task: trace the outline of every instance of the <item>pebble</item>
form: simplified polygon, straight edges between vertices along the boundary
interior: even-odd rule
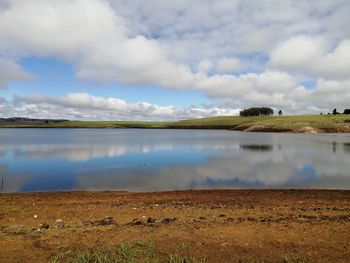
[[[142,220],[138,219],[134,219],[132,223],[134,225],[144,225],[144,222]]]
[[[49,224],[43,223],[39,225],[39,229],[49,229]]]
[[[64,221],[61,219],[57,219],[55,223],[54,222],[53,227],[58,228],[63,228],[65,225]]]
[[[149,217],[147,220],[147,223],[155,223],[157,219],[153,217]]]
[[[103,225],[101,226],[106,225],[116,225],[116,223],[114,219],[112,217],[108,216],[106,217],[105,217],[99,221],[96,222],[96,225],[101,225],[99,226]]]
[[[89,220],[86,220],[82,221],[82,223],[83,226],[93,225],[95,223],[93,221]]]
[[[161,223],[168,224],[172,222],[178,220],[175,218],[164,218],[161,222]]]

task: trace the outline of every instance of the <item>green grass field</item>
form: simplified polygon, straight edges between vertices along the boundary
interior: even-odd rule
[[[39,124],[21,123],[4,123],[0,124],[1,128],[22,128],[26,127],[31,128],[152,128],[187,129],[191,128],[196,129],[227,129],[253,131],[286,131],[297,132],[306,129],[313,129],[319,132],[350,132],[350,115],[311,115],[289,116],[273,116],[251,117],[229,116],[204,118],[185,120],[173,122],[156,122],[134,121],[68,121],[56,123],[43,123]]]

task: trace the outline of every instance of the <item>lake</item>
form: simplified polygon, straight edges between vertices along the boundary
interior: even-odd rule
[[[188,189],[241,188],[307,188],[350,189],[350,134],[324,134],[320,135],[308,134],[250,133],[220,130],[104,129],[0,129],[0,184],[3,180],[2,192],[62,191],[79,190],[113,190],[148,191]]]

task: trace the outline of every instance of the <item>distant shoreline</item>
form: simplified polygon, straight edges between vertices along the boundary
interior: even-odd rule
[[[79,121],[61,120],[13,118],[9,121],[8,119],[0,119],[0,128],[113,128],[117,129],[126,128],[151,129],[201,129],[228,130],[250,132],[274,132],[297,133],[350,133],[350,115],[338,114],[340,115],[311,115],[289,116],[272,116],[250,117],[228,116],[204,118],[170,122],[127,121]]]

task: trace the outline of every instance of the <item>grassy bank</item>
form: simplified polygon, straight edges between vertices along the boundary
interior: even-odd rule
[[[193,119],[173,122],[154,122],[132,121],[68,121],[53,123],[32,123],[18,122],[14,123],[6,122],[0,123],[1,128],[84,128],[158,128],[181,129],[226,129],[244,131],[262,131],[285,132],[308,132],[312,133],[335,132],[350,132],[350,115],[301,115],[299,116],[275,116],[253,117],[228,116]]]

